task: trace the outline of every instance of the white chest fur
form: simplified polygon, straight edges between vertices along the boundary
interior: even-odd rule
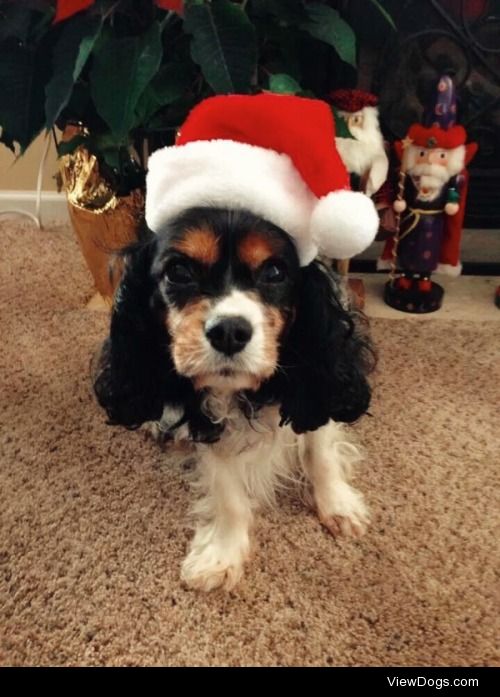
[[[279,427],[279,411],[277,406],[264,407],[252,418],[248,418],[241,408],[241,397],[220,393],[210,392],[204,404],[206,412],[215,421],[223,422],[225,427],[221,439],[213,444],[196,444],[199,455],[199,471],[202,479],[205,471],[209,472],[215,467],[219,469],[230,468],[232,473],[238,478],[245,493],[254,503],[273,504],[276,490],[280,479],[289,479],[299,460],[298,456],[299,440],[289,427]]]
[[[314,432],[296,436],[290,427],[280,427],[279,407],[264,407],[250,419],[242,409],[241,396],[229,393],[210,391],[203,404],[204,411],[214,421],[225,424],[220,441],[212,444],[190,444],[196,451],[196,472],[194,487],[198,494],[193,510],[196,521],[196,531],[187,556],[182,565],[182,579],[191,587],[207,591],[220,586],[232,589],[242,576],[244,564],[250,553],[249,535],[254,511],[261,504],[273,506],[276,492],[281,486],[300,481],[308,485],[321,522],[334,534],[344,533],[357,536],[363,532],[368,522],[368,514],[361,494],[348,484],[351,466],[360,459],[360,451],[347,439],[343,426],[331,422]],[[181,427],[176,438],[187,435],[187,429]]]

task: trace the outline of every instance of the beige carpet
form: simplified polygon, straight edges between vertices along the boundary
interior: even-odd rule
[[[334,542],[301,503],[285,502],[279,511],[261,516],[255,529],[258,551],[241,586],[232,594],[201,595],[181,589],[178,570],[190,536],[185,515],[191,498],[181,473],[170,469],[166,457],[141,433],[110,428],[93,400],[88,379],[89,357],[106,330],[107,317],[81,309],[91,293],[90,279],[71,234],[64,227],[44,232],[5,222],[0,227],[0,296],[1,300],[0,379],[0,664],[5,665],[461,665],[499,665],[498,585],[494,581],[499,559],[499,479],[500,323],[378,320],[372,324],[381,356],[372,413],[355,428],[370,454],[356,481],[371,505],[375,522],[363,540]]]

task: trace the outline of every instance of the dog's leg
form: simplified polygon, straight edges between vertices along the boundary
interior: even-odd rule
[[[193,509],[199,520],[189,553],[182,566],[181,579],[190,587],[206,591],[221,587],[228,590],[234,587],[242,576],[244,563],[249,553],[249,529],[252,517],[250,500],[245,489],[238,464],[230,459],[218,458],[214,452],[205,447],[200,468],[200,480],[198,484],[205,494]]]
[[[313,489],[313,494],[320,521],[333,535],[344,534],[358,537],[364,533],[369,521],[368,512],[361,493],[352,487],[348,482],[351,466],[362,458],[355,445],[348,441],[340,425],[331,422],[316,431],[305,434],[303,446],[303,466]]]

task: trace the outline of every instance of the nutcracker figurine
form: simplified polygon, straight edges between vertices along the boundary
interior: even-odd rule
[[[387,304],[401,311],[413,313],[426,313],[438,310],[442,304],[443,288],[431,280],[431,274],[436,271],[450,275],[459,275],[461,271],[459,252],[467,189],[467,173],[465,168],[477,151],[477,143],[466,143],[466,130],[456,123],[456,104],[454,86],[450,77],[442,76],[438,82],[435,102],[424,114],[423,124],[412,124],[405,139],[394,144],[400,164],[397,198],[394,202],[394,209],[399,219],[398,229],[393,237],[387,240],[378,268],[391,268],[391,280],[386,284],[384,298]]]

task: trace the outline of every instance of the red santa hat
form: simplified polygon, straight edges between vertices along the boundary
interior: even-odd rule
[[[335,128],[331,110],[325,102],[292,96],[265,93],[253,96],[233,95],[211,97],[194,108],[181,128],[176,145],[156,151],[150,158],[147,178],[146,221],[151,231],[158,232],[187,208],[202,206],[247,209],[283,229],[294,240],[302,266],[308,265],[319,252],[332,258],[349,258],[365,249],[373,240],[378,229],[379,220],[373,202],[362,193],[350,191],[348,174],[335,147]]]

